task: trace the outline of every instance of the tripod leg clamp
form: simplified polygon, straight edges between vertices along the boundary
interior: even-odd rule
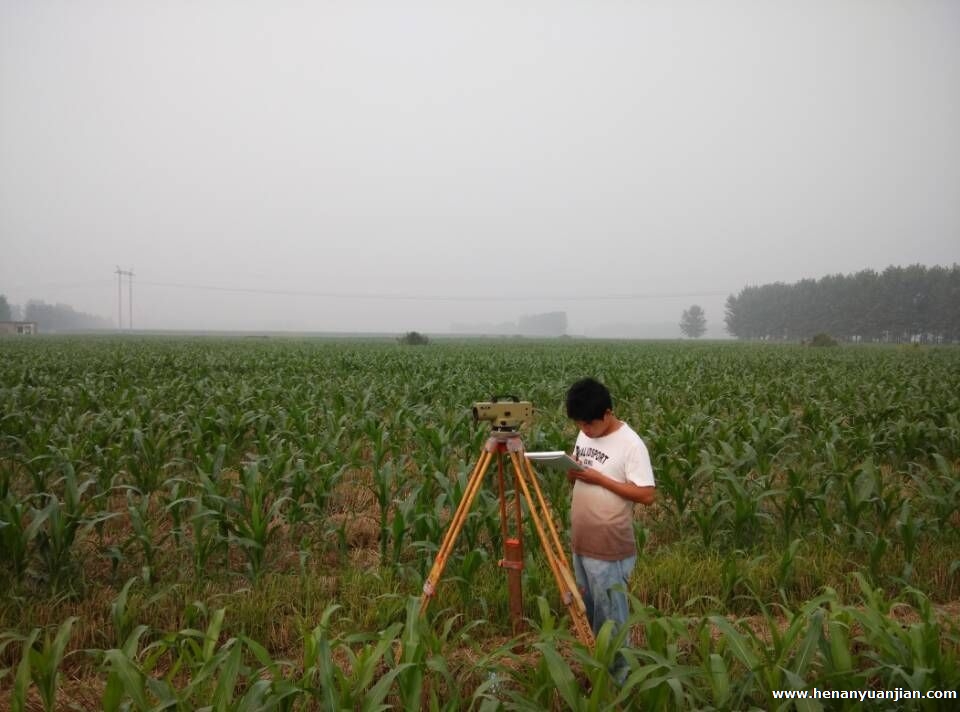
[[[423,584],[423,592],[426,597],[432,597],[435,592],[435,588],[433,584],[428,580]]]

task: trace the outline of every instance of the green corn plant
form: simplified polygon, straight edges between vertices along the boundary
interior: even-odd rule
[[[238,708],[237,689],[250,673],[241,663],[243,643],[234,637],[217,646],[224,617],[224,609],[219,609],[213,615],[205,632],[186,628],[174,634],[165,636],[141,649],[140,642],[147,630],[146,626],[139,626],[131,632],[121,647],[102,651],[101,666],[108,678],[102,701],[103,709],[109,711],[128,709],[131,702],[135,709],[197,709],[199,703],[210,705],[208,709],[224,710]],[[252,701],[264,698],[264,686],[260,685],[248,692],[241,701],[249,707]],[[161,661],[172,661],[172,667],[160,675]]]
[[[218,480],[222,471],[226,468],[227,450],[226,444],[221,442],[212,450],[208,449],[198,443],[191,457],[188,461],[193,463],[201,483],[209,489],[208,481],[214,482]],[[183,480],[189,483],[191,480]]]
[[[875,520],[875,531],[885,531],[893,518],[899,511],[904,501],[904,497],[901,483],[885,476],[883,468],[877,467],[872,459],[867,459],[861,467],[861,477],[873,479],[873,495],[870,500]]]
[[[710,686],[710,691],[713,702],[717,709],[729,709],[731,701],[733,684],[728,664],[721,654],[711,652],[705,656],[703,664],[703,673]]]
[[[48,711],[57,709],[56,695],[60,668],[65,657],[66,649],[76,617],[70,617],[60,625],[52,639],[49,633],[45,634],[39,650],[35,646],[42,630],[35,627],[27,637],[12,636],[0,637],[0,651],[15,639],[21,642],[21,657],[15,676],[11,700],[11,710],[19,711],[27,709],[26,696],[31,682],[36,686],[44,709]]]
[[[697,526],[704,549],[712,549],[726,520],[726,510],[730,500],[721,497],[710,503],[704,503],[691,511],[691,515]]]
[[[171,506],[184,502],[190,502],[190,511],[187,527],[190,537],[186,541],[193,565],[193,573],[198,579],[206,573],[213,558],[219,554],[222,558],[226,553],[227,540],[221,532],[221,524],[223,517],[222,510],[209,509],[204,506],[201,498],[197,497],[174,501]]]
[[[6,426],[5,421],[13,415],[4,416],[0,413],[0,500],[5,499],[10,492],[10,485],[14,478],[17,467],[16,460],[16,452],[15,448],[17,439],[10,435],[3,434],[3,428]]]
[[[256,416],[253,429],[253,446],[256,456],[263,458],[283,449],[291,434],[285,428],[283,422],[285,418],[282,412],[275,417],[268,413],[261,412]]]
[[[798,526],[802,528],[815,519],[819,519],[827,500],[825,492],[816,485],[816,470],[812,473],[799,465],[789,465],[784,469],[785,478],[784,489],[774,500],[778,505],[784,540],[789,541],[794,535]],[[815,484],[810,484],[812,478]]]
[[[327,463],[316,467],[317,468],[311,473],[309,486],[310,500],[317,512],[323,512],[327,506],[330,495],[342,480],[344,475],[347,470],[347,466],[342,464]]]
[[[881,589],[871,587],[865,578],[856,574],[864,599],[864,605],[849,607],[845,609],[862,630],[853,640],[866,648],[861,656],[867,660],[866,677],[879,681],[882,686],[891,689],[901,686],[911,690],[955,689],[960,682],[957,653],[957,644],[960,640],[954,623],[952,632],[947,632],[945,647],[941,641],[944,633],[927,597],[915,589],[907,589],[908,596],[913,599],[920,619],[915,623],[902,624],[888,614],[895,602],[887,600]]]
[[[200,444],[195,448],[193,461],[197,474],[196,481],[187,477],[172,477],[163,484],[168,492],[165,497],[165,509],[173,523],[173,535],[181,548],[185,546],[185,536],[189,527],[185,521],[185,516],[196,509],[197,499],[189,495],[199,486],[203,493],[212,504],[213,511],[221,511],[223,507],[219,493],[215,484],[225,466],[226,452],[226,445],[221,443],[212,452]]]
[[[456,680],[447,663],[447,649],[455,627],[460,621],[460,615],[448,616],[438,631],[419,613],[420,600],[416,597],[408,597],[405,608],[405,622],[400,635],[400,653],[390,665],[407,665],[396,675],[396,687],[401,709],[416,709],[424,707],[426,698],[431,709],[459,710],[463,708],[466,701]],[[484,621],[476,620],[462,627],[459,633],[460,641],[465,640],[472,630],[483,626]]]
[[[165,491],[162,499],[164,512],[168,515],[172,524],[171,534],[178,548],[183,549],[185,545],[186,529],[184,525],[184,515],[189,505],[186,497],[181,497],[181,490],[186,491],[191,487],[183,478],[171,478],[164,483]]]
[[[389,523],[390,513],[398,478],[398,472],[402,470],[394,461],[384,461],[385,454],[381,453],[374,456],[372,489],[378,505],[379,519],[379,544],[381,561],[386,561],[390,538],[390,527]],[[387,432],[383,430],[383,437],[387,436]]]
[[[773,469],[792,443],[798,436],[792,429],[792,418],[788,416],[777,418],[775,424],[772,416],[768,412],[763,412],[747,423],[747,430],[745,434],[750,452],[750,459],[759,474],[763,479],[769,477]]]
[[[482,549],[470,549],[461,557],[455,558],[451,573],[447,578],[450,582],[455,582],[459,591],[460,599],[464,605],[468,605],[475,600],[476,585],[477,575],[482,566],[489,558],[487,552]]]
[[[662,491],[667,497],[678,525],[685,520],[689,510],[694,504],[698,487],[697,469],[687,460],[681,457],[676,459],[662,460],[656,469],[658,492]]]
[[[337,554],[340,566],[343,566],[349,551],[349,546],[347,534],[347,529],[349,522],[348,518],[344,518],[339,524],[330,525],[328,522],[324,526],[324,540],[328,543],[328,547],[332,542],[333,548]]]
[[[316,429],[323,435],[319,439],[314,449],[304,449],[312,454],[312,460],[307,464],[314,469],[326,464],[331,464],[336,468],[350,466],[359,461],[359,453],[363,442],[354,438],[350,428],[351,422],[349,416],[341,410],[333,408],[326,413],[322,425]]]
[[[734,472],[726,468],[722,468],[717,472],[716,479],[717,483],[723,486],[727,494],[726,500],[729,504],[731,528],[734,546],[745,547],[756,542],[760,535],[764,524],[771,522],[771,515],[761,507],[765,499],[779,497],[779,491],[771,489],[762,489],[762,485],[744,479]]]
[[[552,687],[551,692],[561,699],[565,709],[574,710],[590,709],[574,673],[569,664],[555,648],[552,642],[545,642],[537,643],[533,646],[541,653],[543,660],[542,665],[546,672]],[[547,685],[540,685],[540,689],[546,690]],[[552,693],[549,697],[553,697]]]
[[[33,508],[30,524],[27,529],[27,537],[33,544],[34,552],[40,564],[39,576],[55,588],[68,584],[74,584],[75,564],[73,557],[74,544],[81,535],[99,523],[118,515],[112,512],[88,513],[102,496],[85,497],[86,491],[96,484],[96,480],[91,477],[79,483],[71,462],[62,463],[64,475],[55,483],[62,488],[63,499],[51,491],[37,496],[47,504],[40,509]]]
[[[712,616],[707,619],[709,624],[718,630],[722,635],[719,653],[725,660],[729,659],[728,667],[735,665],[741,672],[739,688],[735,696],[740,699],[753,699],[763,687],[763,661],[756,649],[756,640],[749,633],[745,634],[738,627],[722,616]],[[732,694],[727,690],[725,695],[728,699]],[[715,667],[716,663],[711,663],[711,670]]]
[[[202,447],[205,451],[215,444],[224,446],[227,460],[237,457],[238,453],[249,430],[254,424],[258,416],[257,412],[243,408],[250,405],[251,398],[240,396],[236,402],[231,402],[229,407],[224,403],[213,405],[205,411],[198,426],[202,433],[203,443]]]
[[[822,669],[825,678],[834,689],[863,689],[867,681],[864,675],[858,668],[858,654],[854,653],[851,638],[851,631],[853,620],[848,611],[838,600],[834,589],[827,588],[826,595],[830,596],[830,602],[825,633],[820,645],[820,654],[823,662]]]
[[[173,667],[166,674],[162,683],[151,685],[153,692],[163,700],[179,699],[185,702],[195,698],[199,700],[210,700],[215,686],[214,674],[236,643],[236,639],[230,637],[219,649],[218,644],[225,616],[225,609],[221,608],[213,612],[205,631],[190,628],[181,630],[160,643],[149,660],[148,669],[152,669],[157,659],[156,655],[161,651],[174,653]],[[173,684],[181,670],[189,675],[189,681],[180,691]]]
[[[915,555],[922,535],[927,525],[926,519],[922,515],[911,512],[910,500],[905,500],[902,505],[896,524],[896,529],[902,542],[904,563],[901,576],[905,582],[909,583],[913,577]]]
[[[328,626],[335,607],[325,611],[320,624],[305,638],[304,671],[300,686],[321,708],[333,710],[351,709],[377,710],[386,708],[385,701],[393,688],[395,678],[412,664],[402,663],[390,667],[385,674],[378,674],[381,666],[388,665],[390,651],[397,640],[403,624],[397,622],[375,636],[363,634],[349,635],[344,638],[330,637]],[[334,661],[334,648],[347,660],[342,669]]]
[[[231,502],[226,494],[221,492],[221,486],[224,490],[230,485],[219,477],[220,472],[217,468],[222,461],[221,456],[227,449],[219,450],[207,461],[214,466],[210,472],[198,466],[195,481],[183,481],[184,489],[196,491],[194,495],[173,499],[165,507],[171,514],[171,518],[180,523],[180,530],[177,536],[178,541],[189,550],[194,567],[194,574],[198,577],[202,576],[214,555],[226,556],[230,532]],[[179,492],[179,485],[175,482],[167,482],[173,491]]]
[[[925,510],[931,513],[935,526],[939,529],[949,526],[951,519],[960,508],[960,479],[954,469],[941,454],[935,453],[933,457],[935,467],[931,469],[920,465],[914,465],[911,469],[911,481],[916,488]]]
[[[241,549],[247,558],[247,568],[250,579],[255,583],[262,573],[268,544],[280,523],[281,514],[288,500],[287,496],[274,497],[269,490],[269,484],[260,472],[259,461],[247,463],[243,470],[242,480],[237,489],[239,500],[232,512],[228,541]]]
[[[787,590],[794,577],[798,562],[804,559],[798,553],[803,540],[794,538],[790,543],[783,551],[779,560],[776,573],[776,583],[782,598],[786,598],[787,594]]]
[[[563,691],[571,699],[575,699],[576,695],[566,677],[571,674],[568,668],[564,670],[565,661],[559,661],[555,670],[551,670],[549,661],[541,655],[536,665],[529,665],[514,669],[510,668],[503,671],[512,683],[498,692],[510,702],[509,707],[513,709],[551,709],[558,700],[558,692],[555,679],[561,679],[564,686]],[[536,599],[538,616],[530,621],[542,653],[543,648],[556,645],[571,639],[563,631],[558,618],[546,599],[541,596]],[[491,702],[496,703],[497,699],[488,688],[483,694]],[[500,675],[494,671],[494,679]]]
[[[33,492],[40,492],[47,489],[48,480],[53,471],[50,464],[56,459],[56,447],[50,444],[55,440],[53,423],[42,425],[35,421],[34,427],[20,440],[20,454],[14,461],[29,473]]]
[[[691,663],[684,652],[690,621],[682,617],[662,616],[631,598],[631,614],[628,620],[628,626],[643,628],[646,644],[643,648],[624,648],[621,652],[629,663],[629,673],[620,688],[614,704],[656,709],[694,709],[703,707],[698,685],[702,675],[700,667]]]
[[[454,439],[452,428],[445,427],[443,424],[437,425],[425,422],[418,426],[413,436],[422,471],[426,473],[447,473],[457,443]],[[418,421],[424,419],[425,416],[416,415],[411,416]]]
[[[15,582],[21,582],[27,570],[32,536],[29,515],[29,509],[26,501],[8,491],[0,500],[0,559],[5,561]]]
[[[156,556],[158,548],[162,546],[168,535],[159,533],[155,530],[150,511],[150,498],[144,495],[133,488],[128,488],[126,492],[127,506],[127,512],[132,532],[132,537],[125,547],[138,546],[144,559],[142,569],[145,581],[148,585],[154,577],[156,570]]]
[[[392,545],[391,558],[394,567],[400,568],[404,557],[405,543],[408,536],[415,537],[415,528],[416,510],[419,502],[422,485],[414,485],[404,498],[396,500],[393,518],[390,524]]]
[[[588,681],[589,693],[585,694],[569,687],[569,678],[562,664],[557,660],[558,651],[548,645],[542,649],[554,681],[565,686],[567,694],[563,695],[566,703],[568,697],[572,700],[579,700],[579,708],[591,711],[606,709],[623,703],[630,698],[629,691],[624,691],[615,679],[612,672],[619,658],[623,664],[629,664],[621,651],[626,644],[630,629],[629,625],[625,625],[616,631],[612,621],[606,621],[599,631],[592,649],[585,647],[578,643],[573,646],[573,658]]]
[[[325,502],[326,495],[321,495],[319,509],[310,493],[313,475],[307,471],[305,460],[301,457],[293,457],[285,471],[282,475],[280,484],[289,492],[288,496],[289,509],[287,515],[288,521],[294,524],[308,521],[318,513]],[[316,475],[317,480],[325,480],[324,475]]]
[[[860,525],[865,513],[870,507],[876,496],[876,481],[871,471],[865,470],[862,466],[855,476],[843,479],[840,491],[842,510],[844,517],[843,525],[847,535],[849,543],[854,544],[863,536]]]
[[[744,559],[745,552],[741,550],[735,550],[728,553],[724,559],[721,570],[721,578],[720,599],[726,606],[735,607],[741,602],[746,602],[749,606],[756,600],[753,591],[755,587],[751,579],[750,572],[763,557],[761,556],[748,561]]]
[[[237,688],[242,670],[243,644],[238,638],[229,638],[226,642],[205,656],[202,664],[194,667],[190,682],[176,694],[183,700],[194,704],[201,703],[209,703],[212,709],[222,711],[232,709],[235,703]]]
[[[866,543],[868,554],[868,570],[872,581],[879,581],[882,575],[882,567],[885,561],[885,558],[890,545],[890,540],[886,535],[879,533],[867,532],[864,538]]]
[[[826,594],[807,602],[797,613],[788,613],[790,623],[782,633],[768,606],[761,607],[770,631],[771,642],[759,649],[764,650],[765,692],[768,696],[773,689],[806,689],[812,686],[815,672],[819,676],[818,658],[823,636],[824,622],[826,615],[822,605],[832,600],[832,595]]]
[[[140,579],[132,577],[125,583],[120,592],[111,604],[110,613],[114,639],[118,645],[122,645],[123,641],[127,640],[135,628],[134,622],[136,611],[129,606],[130,592],[131,587]]]
[[[293,677],[293,665],[285,661],[274,660],[267,650],[258,642],[244,636],[241,640],[244,646],[262,666],[259,670],[247,676],[247,681],[253,680],[233,705],[223,709],[233,709],[239,712],[256,712],[267,709],[275,709],[279,712],[291,712],[302,707],[297,704],[307,696]]]
[[[179,438],[179,424],[165,416],[160,416],[159,422],[149,424],[150,427],[141,423],[139,427],[132,428],[129,455],[125,463],[135,486],[146,495],[156,491],[164,480],[164,474],[175,457],[174,450]]]
[[[502,545],[501,540],[499,512],[499,500],[491,488],[496,475],[495,468],[491,467],[485,482],[465,519],[461,533],[461,537],[468,550],[477,548],[484,532],[489,536],[489,546],[496,548]],[[431,506],[425,503],[418,516],[418,528],[422,531],[435,529],[440,532],[446,523],[443,519],[448,519],[457,509],[466,489],[471,472],[463,465],[452,478],[435,472],[434,480],[440,492]],[[439,543],[441,536],[433,537],[431,532],[431,542]],[[426,487],[421,492],[421,498],[426,495]],[[419,539],[416,546],[422,548]],[[442,517],[442,512],[446,512],[446,517]]]

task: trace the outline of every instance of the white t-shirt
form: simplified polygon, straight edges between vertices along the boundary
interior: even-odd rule
[[[581,556],[612,561],[623,559],[636,554],[636,546],[632,523],[634,503],[598,485],[593,485],[577,480],[573,489],[571,513],[572,550]],[[600,438],[590,438],[580,432],[572,455],[581,465],[594,469],[618,483],[628,482],[641,487],[656,486],[648,451],[643,441],[632,428],[623,422],[616,431]]]

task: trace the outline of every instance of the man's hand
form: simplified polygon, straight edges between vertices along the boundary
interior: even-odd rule
[[[609,480],[604,475],[592,468],[584,468],[580,469],[571,469],[567,471],[568,480],[571,484],[579,480],[591,484],[603,486],[602,480]]]

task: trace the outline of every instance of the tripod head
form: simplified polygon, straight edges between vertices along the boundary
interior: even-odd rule
[[[493,433],[516,433],[521,425],[531,420],[533,416],[533,405],[528,401],[520,401],[517,396],[494,396],[491,401],[474,403],[472,410],[475,422],[484,421],[490,422]]]

